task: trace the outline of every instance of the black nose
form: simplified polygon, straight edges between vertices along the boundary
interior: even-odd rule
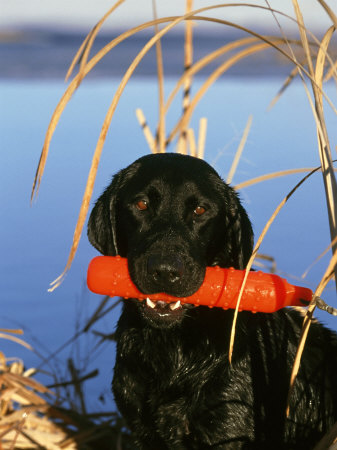
[[[182,260],[178,256],[174,255],[152,255],[148,258],[147,265],[148,274],[156,284],[156,285],[161,287],[162,289],[175,283],[180,280],[184,273],[184,265]]]

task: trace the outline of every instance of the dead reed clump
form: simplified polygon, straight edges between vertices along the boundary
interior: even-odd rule
[[[90,374],[79,379],[73,366],[71,381],[57,384],[57,389],[50,389],[34,379],[37,374],[35,369],[25,370],[23,362],[15,358],[8,358],[0,351],[0,450],[25,449],[39,449],[54,450],[58,449],[73,450],[77,449],[90,450],[100,449],[105,450],[121,448],[123,442],[123,449],[132,448],[132,441],[128,433],[124,431],[124,425],[123,421],[116,412],[84,414],[66,405],[65,399],[66,397],[65,390],[72,386],[78,392],[82,391],[82,384],[87,378],[96,374]],[[20,330],[0,330],[1,337],[13,340],[12,332],[21,334]],[[18,343],[32,350],[29,344],[22,340],[14,337]]]
[[[23,362],[18,360],[7,359],[3,353],[0,353],[0,435],[1,449],[28,448],[39,448],[54,449],[59,448],[57,444],[65,440],[67,435],[61,426],[49,419],[48,412],[51,408],[43,394],[50,396],[54,393],[31,377],[35,370],[29,370],[25,371]],[[64,448],[75,449],[74,444]],[[29,344],[25,345],[29,348]]]

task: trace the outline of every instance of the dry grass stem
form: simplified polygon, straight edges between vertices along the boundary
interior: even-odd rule
[[[77,74],[71,82],[56,107],[49,124],[46,134],[44,143],[39,162],[33,183],[31,198],[31,202],[35,196],[37,196],[44,171],[49,151],[51,140],[61,116],[66,106],[79,86],[81,81],[95,66],[105,55],[120,43],[129,37],[138,32],[155,25],[157,23],[161,23],[173,20],[172,18],[167,18],[156,21],[151,21],[134,28],[123,33],[113,40],[97,53],[83,68],[81,74]]]
[[[330,228],[331,240],[334,241],[337,236],[337,183],[335,178],[331,152],[326,125],[324,119],[323,105],[322,90],[317,89],[313,86],[316,104],[316,108],[321,126],[318,130],[319,151],[323,170],[323,177],[325,185],[327,203]],[[315,78],[318,85],[322,88],[325,59],[325,54],[335,28],[331,27],[326,33],[322,41],[317,58],[315,73]],[[333,252],[337,252],[337,246],[333,244]],[[337,281],[337,270],[335,273]]]
[[[155,140],[150,129],[143,112],[140,108],[136,108],[136,116],[141,127],[148,145],[152,153],[156,153],[156,147]]]
[[[77,63],[80,62],[79,77],[79,83],[85,77],[84,68],[87,63],[90,52],[95,39],[105,21],[125,0],[118,0],[97,23],[86,37],[76,54],[71,63],[65,78],[66,82],[70,78]]]
[[[306,33],[306,29],[304,23],[302,14],[298,4],[297,0],[292,0],[293,5],[295,12],[297,20],[298,27],[300,34],[303,49],[305,53],[308,66],[310,75],[313,80],[314,77],[314,71],[310,48]]]
[[[333,77],[334,77],[336,81],[337,77],[337,60],[329,69],[326,74],[324,78],[323,82],[327,82],[328,81]]]
[[[233,177],[235,173],[240,159],[247,140],[250,130],[252,123],[253,118],[250,114],[245,128],[241,139],[237,150],[231,167],[226,181],[227,184],[231,184]]]
[[[36,174],[34,179],[31,198],[38,193],[48,154],[51,139],[63,110],[82,80],[105,55],[121,42],[136,33],[156,24],[174,21],[176,25],[182,21],[191,19],[212,22],[235,27],[236,28],[251,34],[265,41],[265,38],[254,32],[238,25],[227,21],[206,17],[193,17],[193,14],[198,14],[205,11],[232,6],[243,6],[256,8],[264,10],[269,9],[260,5],[232,4],[222,4],[203,8],[194,11],[184,16],[178,17],[168,17],[145,23],[123,33],[113,40],[102,49],[82,68],[81,73],[76,76],[69,86],[56,108],[49,125],[46,135],[44,146],[41,155]],[[286,17],[290,20],[294,19],[279,11],[272,10],[273,12]],[[280,52],[289,58],[289,56],[279,48]]]
[[[193,63],[193,25],[192,21],[186,21],[185,26],[184,56],[184,72],[188,71]],[[184,114],[190,102],[190,93],[192,85],[192,76],[188,76],[184,78],[183,101],[183,114]],[[188,150],[189,134],[187,128],[183,128],[185,129],[181,129],[180,134],[178,140],[178,153],[187,154]],[[186,0],[186,13],[190,13],[192,9],[193,5],[193,0]]]
[[[270,110],[273,108],[280,98],[284,93],[294,79],[298,73],[298,68],[299,67],[295,66],[281,87],[276,95],[269,104],[267,109]]]
[[[102,49],[81,69],[81,73],[76,75],[61,98],[53,114],[47,130],[44,145],[41,153],[39,162],[36,173],[34,178],[31,196],[31,202],[38,193],[49,151],[49,148],[51,140],[64,109],[74,93],[79,86],[82,80],[95,66],[104,56],[121,42],[140,31],[141,31],[157,24],[175,21],[175,25],[179,23],[183,20],[187,19],[192,15],[180,17],[168,17],[145,23],[123,33],[113,40]],[[195,12],[201,12],[210,8],[203,8]],[[89,40],[89,36],[86,42],[86,45]]]
[[[303,46],[306,50],[307,61],[310,72],[316,82],[312,82],[312,88],[316,105],[312,105],[310,94],[308,96],[316,122],[317,130],[319,152],[322,166],[322,170],[327,202],[329,221],[333,255],[326,272],[316,290],[304,320],[299,343],[293,366],[290,382],[286,414],[289,414],[292,390],[294,386],[299,369],[302,355],[308,334],[315,306],[315,297],[320,296],[328,282],[337,271],[336,267],[337,257],[337,247],[334,243],[337,235],[337,225],[336,221],[337,187],[336,179],[334,175],[331,153],[326,126],[324,118],[322,92],[323,75],[325,63],[325,56],[334,30],[331,26],[324,36],[318,52],[315,70],[313,66],[310,53],[307,49],[307,41],[306,34],[300,29]],[[303,19],[297,1],[293,0],[295,10],[299,24],[303,25]],[[336,275],[335,280],[337,281]]]
[[[294,63],[298,67],[309,77],[310,76],[302,65],[297,62],[295,57],[284,52],[280,46],[288,42],[283,38],[279,38],[272,36],[265,36],[259,35],[248,29],[240,27],[241,30],[253,35],[255,37],[244,38],[231,42],[208,54],[193,65],[190,69],[186,71],[178,81],[175,87],[168,98],[165,109],[168,110],[173,100],[179,91],[179,90],[184,83],[186,78],[196,74],[208,65],[220,57],[242,46],[247,46],[251,44],[265,42],[269,46],[277,50],[284,56],[288,58],[290,62]],[[231,22],[219,21],[223,24],[230,26],[235,26]],[[290,41],[296,45],[300,45],[300,41]],[[193,18],[196,20],[201,20],[206,19],[199,16],[198,18]],[[241,59],[237,57],[233,64],[239,61]],[[244,58],[246,55],[244,54],[240,57]],[[333,104],[330,102],[332,108],[334,108]]]
[[[214,84],[217,79],[222,75],[230,68],[244,58],[256,53],[264,50],[270,46],[270,43],[260,43],[244,49],[236,54],[228,60],[223,63],[216,69],[212,73],[203,84],[195,95],[193,99],[190,103],[185,113],[179,120],[172,130],[168,137],[167,142],[170,143],[174,138],[178,132],[188,126],[193,113],[196,107],[209,88]]]
[[[302,168],[285,170],[267,174],[253,178],[254,179],[247,180],[234,186],[234,189],[239,190],[261,182],[285,176],[301,173],[307,173],[316,170],[315,168],[310,167],[306,168]],[[337,168],[333,170],[337,171]],[[318,169],[321,170],[321,168]]]
[[[122,436],[121,424],[116,423],[117,413],[113,412],[86,414],[79,414],[74,401],[66,394],[72,409],[61,407],[63,400],[61,395],[56,396],[52,390],[30,377],[36,373],[35,369],[24,370],[24,363],[16,360],[12,362],[12,358],[7,358],[0,352],[0,435],[1,449],[7,450],[16,448],[31,449],[47,449],[54,450],[62,448],[67,449],[75,449],[82,448],[91,449],[102,448],[101,444],[108,442],[112,445]],[[69,372],[73,375],[72,380],[54,385],[62,388],[67,393],[67,389],[71,386],[79,401],[82,412],[86,411],[86,406],[83,394],[82,382],[91,377],[97,375],[98,371],[94,371],[84,376],[80,375],[71,361],[69,366]]]
[[[289,199],[304,182],[312,175],[320,169],[319,167],[312,171],[299,181],[296,185],[279,204],[266,224],[259,237],[256,243],[251,257],[247,265],[245,272],[245,276],[242,283],[239,293],[235,310],[233,320],[230,339],[229,352],[229,361],[231,364],[234,346],[236,326],[238,314],[240,308],[240,304],[242,296],[249,272],[256,256],[267,232],[277,216],[280,211]]]
[[[115,111],[121,96],[132,74],[144,56],[161,37],[180,22],[185,19],[185,16],[178,18],[165,27],[149,40],[130,65],[125,74],[117,89],[104,120],[93,157],[83,197],[77,222],[74,233],[73,240],[67,262],[63,271],[51,284],[51,287],[47,290],[51,292],[57,288],[62,282],[66,274],[70,268],[78,247],[83,228],[89,207],[99,162],[103,148],[113,115]]]
[[[186,72],[192,66],[193,60],[193,21],[186,21],[185,26],[185,45],[184,43],[185,52],[184,71]],[[190,99],[190,93],[192,85],[192,76],[187,76],[184,82],[183,107],[183,111],[185,111],[189,103]],[[186,0],[186,13],[191,13],[193,6],[193,0]]]
[[[336,245],[337,243],[337,236],[330,244],[310,265],[301,276],[302,279],[306,278],[307,275],[310,270],[332,249],[333,245]]]
[[[155,35],[139,53],[129,67],[114,97],[107,114],[99,137],[88,178],[83,200],[74,234],[73,241],[67,263],[63,272],[51,285],[51,290],[55,289],[62,281],[72,262],[76,252],[86,216],[101,153],[109,126],[114,112],[122,92],[131,75],[143,57],[152,46],[157,43],[162,36],[174,27],[184,20],[206,20],[210,22],[220,23],[235,27],[250,33],[261,40],[265,42],[265,45],[261,44],[245,50],[236,55],[214,72],[199,91],[187,109],[186,112],[166,141],[166,146],[178,131],[187,128],[192,113],[197,103],[214,81],[231,66],[244,57],[268,47],[267,45],[276,46],[280,52],[284,54],[289,58],[285,53],[272,42],[252,31],[226,21],[194,15],[206,11],[224,7],[229,5],[222,4],[199,9],[177,18],[167,18],[155,20],[134,28],[125,33],[123,33],[104,47],[84,66],[82,66],[81,73],[76,76],[70,84],[54,113],[47,131],[44,146],[33,185],[32,194],[32,198],[38,191],[45,166],[48,154],[51,139],[63,110],[82,80],[103,57],[115,46],[132,35],[150,26],[166,22],[171,22]]]
[[[254,37],[245,38],[236,40],[225,45],[216,50],[209,53],[191,66],[190,68],[186,69],[183,74],[179,79],[176,84],[169,96],[165,106],[165,111],[167,112],[172,102],[182,86],[184,86],[186,79],[190,78],[199,72],[208,65],[214,61],[227,53],[245,45],[246,45],[258,42],[258,38]]]
[[[318,0],[318,1],[325,10],[329,16],[333,23],[336,29],[337,29],[337,17],[334,13],[333,11],[327,4],[324,0]]]
[[[0,328],[0,332],[5,333],[10,333],[22,335],[23,334],[23,330],[21,329],[6,329]]]
[[[192,128],[188,128],[186,134],[187,132],[188,144],[189,142],[190,155],[194,157],[197,157],[197,148],[195,136],[194,131]]]
[[[315,101],[314,105],[300,69],[299,72],[315,119],[317,130],[319,151],[322,167],[327,202],[331,239],[333,241],[337,234],[336,214],[337,194],[337,185],[333,167],[331,153],[326,126],[324,118],[323,105],[323,92],[322,88],[323,80],[323,74],[328,45],[331,39],[334,29],[332,26],[326,33],[319,48],[315,71],[314,70],[311,57],[309,50],[306,51],[308,61],[309,69],[312,74],[310,78]],[[298,20],[303,46],[307,48],[307,39],[303,23],[303,19],[296,0],[293,1]]]
[[[83,198],[77,223],[74,232],[73,241],[66,265],[60,276],[52,282],[49,291],[51,292],[61,284],[65,276],[71,265],[77,250],[82,231],[88,210],[98,166],[105,139],[115,110],[121,95],[126,85],[132,74],[144,56],[157,41],[166,33],[175,26],[193,15],[193,12],[186,15],[175,19],[155,35],[143,48],[138,54],[127,70],[116,92],[104,121],[94,154]],[[65,107],[82,80],[98,62],[104,55],[120,42],[136,32],[149,26],[149,22],[121,35],[106,46],[87,63],[82,72],[75,77],[62,97],[54,112],[47,131],[44,145],[33,184],[31,200],[37,194],[44,171],[49,149],[51,139],[61,115]],[[150,22],[153,25],[161,22],[161,20],[157,20]],[[209,8],[203,8],[198,11],[203,11]],[[166,21],[170,21],[170,19],[165,18]]]
[[[157,75],[159,95],[159,124],[156,148],[159,153],[165,153],[165,137],[166,133],[165,116],[165,106],[164,89],[164,75],[163,62],[161,42],[160,39],[156,42],[156,51],[157,71]],[[154,20],[157,20],[156,1],[152,0]],[[159,32],[158,24],[156,22],[155,27],[155,35]]]
[[[292,392],[296,379],[299,370],[301,359],[308,334],[316,305],[315,302],[316,297],[320,297],[322,293],[326,287],[328,283],[333,277],[333,273],[336,267],[337,263],[337,252],[335,252],[330,260],[329,264],[322,278],[313,295],[313,299],[308,307],[307,312],[304,319],[300,338],[294,362],[290,380],[290,384],[287,405],[287,409],[286,414],[289,415],[290,408],[290,404]]]
[[[14,336],[12,336],[12,334],[0,332],[0,338],[6,339],[21,345],[30,350],[33,350],[31,346],[23,340]]]
[[[204,157],[205,147],[207,128],[207,118],[201,118],[199,122],[199,129],[198,140],[197,157],[201,159],[205,158]]]

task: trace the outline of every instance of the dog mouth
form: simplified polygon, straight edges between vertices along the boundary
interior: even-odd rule
[[[182,309],[182,305],[180,299],[175,302],[166,302],[159,300],[155,302],[154,302],[149,298],[147,298],[143,301],[148,309],[155,311],[161,316],[165,316],[170,315],[176,311],[177,312]]]
[[[174,302],[167,302],[160,300],[154,302],[149,298],[147,298],[138,303],[140,304],[143,317],[153,326],[158,328],[175,326],[175,324],[180,323],[184,316],[185,312],[189,305],[182,304],[181,299]]]

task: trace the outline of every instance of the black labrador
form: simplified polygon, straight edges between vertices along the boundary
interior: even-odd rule
[[[290,401],[290,415],[285,415],[291,369],[298,343],[303,317],[295,310],[287,309],[271,314],[239,312],[232,364],[228,363],[228,350],[233,311],[183,304],[145,301],[125,300],[117,328],[117,354],[113,382],[113,390],[118,407],[134,436],[138,449],[311,449],[337,420],[337,342],[335,334],[316,322],[312,324],[297,380]],[[252,252],[253,234],[250,221],[236,194],[207,163],[197,158],[171,153],[144,156],[118,173],[97,202],[89,218],[88,235],[91,243],[104,255],[120,255],[128,258],[129,270],[134,282],[143,293],[165,292],[180,297],[192,295],[202,283],[206,266],[244,268]]]

